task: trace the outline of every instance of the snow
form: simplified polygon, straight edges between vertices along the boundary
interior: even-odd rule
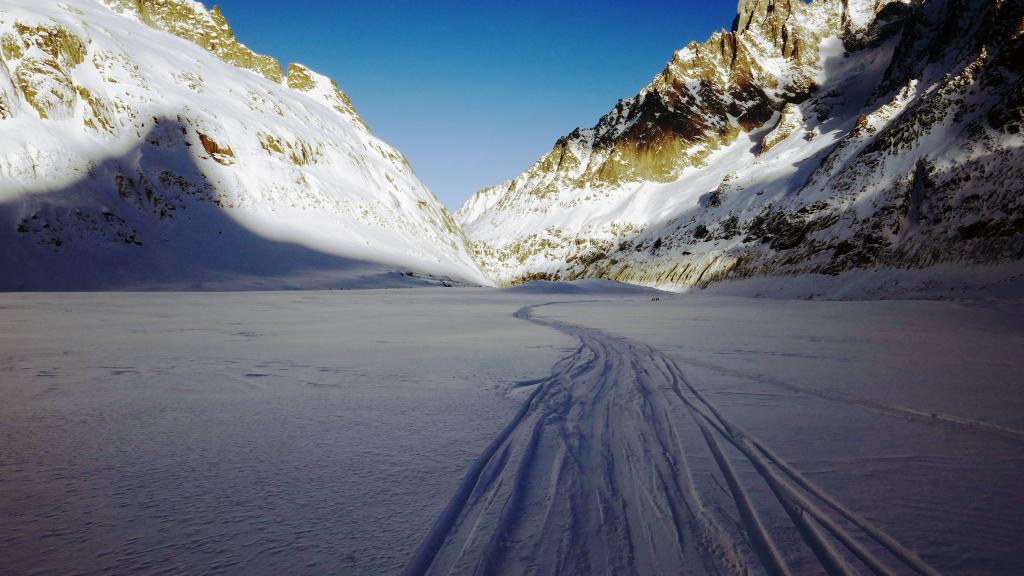
[[[2,268],[20,271],[19,278],[0,282],[2,288],[56,289],[138,285],[148,276],[166,276],[160,270],[181,269],[183,277],[162,279],[153,286],[166,286],[169,279],[189,283],[194,275],[209,278],[232,270],[201,270],[205,264],[183,256],[198,252],[187,239],[203,231],[189,229],[193,214],[238,230],[240,258],[260,258],[261,239],[294,245],[331,258],[377,264],[385,270],[406,269],[487,285],[459,231],[448,224],[445,209],[415,175],[400,153],[372,135],[346,104],[329,79],[300,67],[313,84],[306,92],[273,82],[254,72],[227,64],[193,43],[145,25],[129,13],[119,14],[95,0],[69,0],[65,3],[8,0],[0,14],[0,33],[19,38],[16,25],[64,27],[87,47],[83,63],[62,62],[60,71],[72,84],[71,104],[45,120],[26,102],[14,98],[15,116],[0,122],[0,221],[3,243],[18,248],[0,255]],[[93,219],[110,210],[134,227],[146,250],[123,250],[106,242],[103,226],[55,222],[75,210]],[[112,278],[105,284],[77,277],[76,260],[95,257],[103,261],[111,251],[121,255],[99,272]],[[20,220],[36,214],[60,232],[53,238],[35,239],[13,233]],[[148,213],[159,209],[143,200],[132,206],[124,195],[152,198],[152,192],[180,206],[171,219]],[[0,70],[0,93],[12,93],[8,79],[28,57],[49,56],[33,45],[21,59],[10,59]],[[77,92],[90,94],[109,117],[110,130],[91,128],[96,108]],[[200,134],[231,150],[233,157],[205,153]],[[211,199],[166,182],[168,170]],[[290,264],[285,260],[264,263],[285,275]],[[114,185],[117,175],[131,180],[128,193]],[[192,0],[174,0],[205,15],[202,5]],[[117,278],[128,267],[137,273],[129,282]],[[52,83],[54,76],[35,75],[38,81]]]
[[[847,13],[849,17],[849,23],[854,30],[861,30],[867,27],[872,21],[876,12],[876,7],[881,3],[877,0],[847,0],[845,3],[847,7]]]
[[[828,299],[851,300],[914,299],[961,301],[1016,301],[1024,298],[1024,263],[1016,262],[1007,264],[968,267],[951,264],[938,265],[918,270],[904,270],[888,268],[877,268],[847,271],[834,276],[816,274],[779,277],[761,277],[718,283],[698,292],[704,294],[783,299]]]
[[[0,563],[13,573],[158,572],[399,574],[406,573],[589,573],[756,573],[776,563],[794,574],[820,574],[824,560],[863,569],[862,561],[888,566],[898,573],[1006,574],[1024,571],[1017,537],[1024,528],[1024,422],[1023,309],[1019,300],[901,301],[855,302],[757,299],[703,294],[674,295],[592,281],[581,284],[540,283],[517,289],[164,294],[0,294],[0,426]],[[792,518],[776,496],[806,511]]]
[[[1013,130],[998,131],[989,119],[1002,108],[1003,88],[981,81],[985,67],[1004,48],[997,40],[982,49],[963,40],[947,47],[947,56],[901,77],[893,71],[908,67],[906,39],[884,23],[868,28],[882,2],[860,1],[800,3],[792,24],[817,42],[817,62],[781,57],[770,33],[746,31],[739,34],[758,85],[772,95],[777,113],[760,127],[721,142],[714,138],[694,144],[690,151],[711,150],[709,157],[672,173],[672,182],[643,181],[641,176],[603,177],[598,169],[607,158],[607,149],[573,133],[567,137],[579,164],[548,156],[508,184],[485,189],[469,200],[456,215],[483,257],[479,260],[494,282],[504,285],[528,278],[610,277],[672,291],[685,291],[721,276],[772,276],[845,270],[879,263],[909,269],[958,262],[965,266],[1013,260],[1019,254],[1010,223],[1017,204],[1009,191],[1017,189],[1022,137]],[[921,226],[904,215],[902,192],[919,176],[931,178],[936,191],[929,201],[937,216]],[[695,89],[685,62],[697,58],[693,45],[677,53],[667,69],[672,81],[660,80],[665,90]],[[790,245],[773,240],[763,224],[772,219],[806,227]],[[985,2],[964,9],[964,26],[984,32]],[[1007,231],[989,247],[981,238],[967,238],[972,227]],[[687,111],[734,126],[737,119],[687,103]],[[941,5],[929,4],[913,18],[938,21],[944,17]],[[622,119],[615,109],[599,121],[598,128],[611,134]],[[723,74],[728,82],[730,67],[720,65],[699,74]],[[800,80],[816,84],[806,97],[798,97]],[[640,173],[648,159],[634,159]]]
[[[528,171],[515,180],[517,189],[509,192],[509,182],[485,189],[467,201],[456,215],[472,240],[497,249],[506,248],[535,234],[542,239],[552,240],[556,247],[529,254],[522,260],[513,258],[503,262],[484,261],[484,265],[498,283],[536,271],[554,272],[564,265],[571,242],[561,242],[562,238],[592,238],[616,242],[630,238],[619,233],[619,229],[657,230],[670,221],[684,221],[694,216],[700,198],[719,187],[727,176],[735,181],[731,184],[745,193],[730,195],[725,206],[714,214],[753,214],[768,204],[793,194],[809,177],[809,161],[832,147],[849,131],[891,56],[891,46],[845,58],[841,38],[827,35],[828,19],[834,17],[835,5],[823,2],[813,4],[793,15],[805,29],[824,35],[819,45],[820,63],[809,71],[778,55],[770,40],[756,33],[742,34],[738,40],[746,43],[766,86],[789,87],[795,79],[807,74],[822,84],[821,95],[834,89],[847,95],[846,103],[828,122],[818,122],[809,110],[798,109],[799,121],[790,139],[763,155],[759,152],[761,142],[776,126],[778,115],[757,130],[741,132],[735,140],[716,149],[699,165],[683,169],[673,182],[624,182],[598,189],[577,184],[572,173],[551,195],[532,195],[530,177],[544,178]],[[583,169],[589,161],[595,166],[592,129],[582,142],[570,141]],[[696,50],[692,45],[676,53],[672,65],[695,58]],[[699,101],[701,81],[685,76],[680,78]],[[816,128],[825,134],[808,141],[804,136]],[[719,69],[721,84],[729,83],[728,70]],[[659,284],[658,288],[677,290],[685,287]],[[635,99],[652,89],[653,84],[645,87]],[[728,250],[729,245],[715,246],[714,251]],[[729,124],[736,125],[735,118],[728,118]],[[707,250],[698,246],[694,252]]]
[[[696,388],[728,421],[793,466],[841,504],[843,510],[860,514],[941,573],[1015,573],[1021,570],[1016,538],[1024,505],[1017,480],[1024,469],[1021,383],[1024,373],[1016,358],[1021,346],[1022,317],[1018,303],[989,308],[936,302],[821,302],[775,301],[685,296],[659,302],[582,304],[545,308],[543,317],[600,329],[632,339],[636,348],[652,347],[680,367],[681,378]],[[768,532],[796,573],[817,573],[816,563],[750,462],[733,451],[732,462]],[[684,436],[683,445],[698,487],[704,474],[715,474],[714,463],[699,456],[699,436],[689,445]],[[892,566],[902,563],[865,538],[867,549]],[[711,481],[701,496],[718,493]]]
[[[492,291],[473,292],[470,305],[461,302],[468,294],[430,290],[269,293],[0,295],[0,499],[0,566],[10,574],[77,572],[123,574],[163,572],[245,574],[394,574],[399,571],[469,465],[518,408],[503,392],[516,382],[542,376],[573,345],[569,338],[511,318],[515,308]]]
[[[612,294],[626,296],[659,296],[663,291],[644,287],[599,279],[588,279],[573,282],[557,281],[539,281],[531,282],[510,288],[503,289],[503,293],[516,294],[541,294],[545,295],[564,294],[600,294],[605,295]]]
[[[832,276],[789,275],[720,283],[704,291],[660,278],[656,284],[684,295],[601,280],[537,282],[501,290],[470,287],[351,291],[333,289],[488,284],[459,230],[398,152],[371,135],[331,80],[301,67],[302,91],[226,64],[198,47],[89,0],[49,3],[7,0],[0,12],[0,34],[18,30],[15,24],[65,26],[87,46],[82,64],[61,64],[75,92],[54,75],[38,76],[53,113],[43,120],[10,80],[25,58],[50,58],[41,43],[0,64],[0,99],[8,104],[0,130],[0,289],[322,290],[299,292],[144,292],[0,294],[0,565],[10,573],[427,574],[856,574],[1024,574],[1019,535],[1024,532],[1024,305],[1024,271],[1019,262],[986,267],[932,266],[922,270],[861,269]],[[829,231],[831,242],[852,233],[850,217],[869,218],[880,194],[903,183],[923,154],[939,167],[985,158],[985,147],[956,139],[966,120],[943,118],[913,140],[913,149],[868,165],[860,152],[940,86],[938,66],[883,95],[873,93],[891,59],[896,40],[848,54],[838,37],[822,39],[818,67],[797,71],[758,37],[743,39],[760,55],[753,70],[782,86],[811,71],[822,86],[808,99],[718,149],[673,182],[560,187],[544,197],[531,194],[531,174],[480,192],[457,215],[473,240],[499,245],[530,238],[544,250],[515,252],[495,266],[499,282],[526,272],[561,271],[569,251],[639,239],[624,257],[646,259],[658,231],[755,215],[768,206],[853,206]],[[730,262],[714,259],[744,241],[742,234],[666,247],[664,257],[721,272]],[[595,155],[596,130],[585,130],[567,141],[580,166],[562,175],[574,180]],[[824,30],[840,4],[822,2],[797,12],[800,26]],[[866,27],[876,5],[870,0],[848,0],[850,29]],[[97,110],[83,94],[92,94],[109,115],[110,130],[95,129]],[[621,134],[628,116],[612,114],[603,128]],[[175,177],[181,195],[164,199]],[[177,0],[204,16],[200,3]],[[1006,157],[1021,149],[1013,135]]]

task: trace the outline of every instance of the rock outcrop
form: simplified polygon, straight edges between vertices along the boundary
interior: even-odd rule
[[[0,289],[84,288],[190,284],[214,278],[230,287],[235,276],[247,276],[257,286],[263,276],[306,276],[304,280],[280,280],[284,286],[325,286],[323,266],[392,271],[396,277],[414,272],[486,284],[461,230],[397,150],[373,136],[337,83],[299,64],[289,65],[287,77],[273,58],[256,54],[237,41],[219,9],[208,11],[195,0],[10,0],[0,7],[0,239],[0,265],[5,270]]]
[[[485,267],[497,282],[509,285],[533,278],[566,279],[600,277],[677,290],[748,276],[838,272],[871,266],[922,267],[947,262],[988,265],[1024,257],[1024,150],[1021,136],[1022,6],[1014,0],[919,0],[909,3],[866,0],[742,0],[731,29],[677,52],[664,71],[636,96],[621,102],[592,129],[577,130],[557,142],[553,151],[511,182],[481,191],[457,213]]]

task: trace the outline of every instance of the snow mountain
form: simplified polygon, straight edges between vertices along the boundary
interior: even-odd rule
[[[283,68],[272,58],[256,54],[237,41],[223,15],[192,0],[5,0],[0,6],[0,266],[0,289],[78,289],[180,287],[310,287],[411,285],[444,278],[486,284],[458,224],[417,177],[401,153],[372,135],[335,82],[297,63]]]
[[[1021,0],[741,0],[731,28],[677,51],[663,71],[634,97],[621,101],[592,128],[578,129],[558,140],[552,151],[515,179],[477,192],[457,213],[487,274],[498,284],[514,284],[533,279],[568,280],[593,276],[678,291],[727,279],[808,273],[829,274],[874,267],[917,269],[945,263],[976,265],[1019,261],[1024,255],[1024,9]]]
[[[0,290],[147,288],[307,288],[397,286],[455,282],[508,285],[535,279],[605,278],[677,291],[729,279],[878,268],[917,269],[942,264],[999,264],[1024,258],[1024,86],[1024,8],[1018,0],[743,0],[731,27],[676,52],[663,71],[634,97],[621,101],[592,128],[574,130],[522,175],[474,195],[453,218],[421,182],[400,153],[374,136],[336,83],[297,63],[286,67],[239,44],[221,12],[191,0],[6,0],[0,8],[0,163]]]

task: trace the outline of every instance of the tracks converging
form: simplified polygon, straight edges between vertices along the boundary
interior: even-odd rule
[[[521,384],[534,389],[515,417],[475,462],[407,566],[406,574],[791,574],[793,570],[763,518],[765,503],[756,500],[737,472],[727,449],[740,456],[756,473],[792,524],[793,531],[812,553],[822,572],[830,574],[937,574],[923,560],[866,519],[848,509],[728,418],[688,381],[674,360],[650,346],[605,332],[533,315],[540,305],[521,308],[515,316],[578,338],[580,347],[557,363],[548,377]],[[694,457],[708,457],[724,482],[725,501],[697,483],[689,462]],[[695,427],[703,443],[697,447],[688,431]]]

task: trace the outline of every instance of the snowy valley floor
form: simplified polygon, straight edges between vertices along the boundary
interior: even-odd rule
[[[881,573],[1020,574],[1024,566],[1024,307],[1018,302],[828,302],[666,294],[592,287],[252,293],[0,295],[0,572],[14,574],[440,574],[501,573],[624,574],[785,573]]]

